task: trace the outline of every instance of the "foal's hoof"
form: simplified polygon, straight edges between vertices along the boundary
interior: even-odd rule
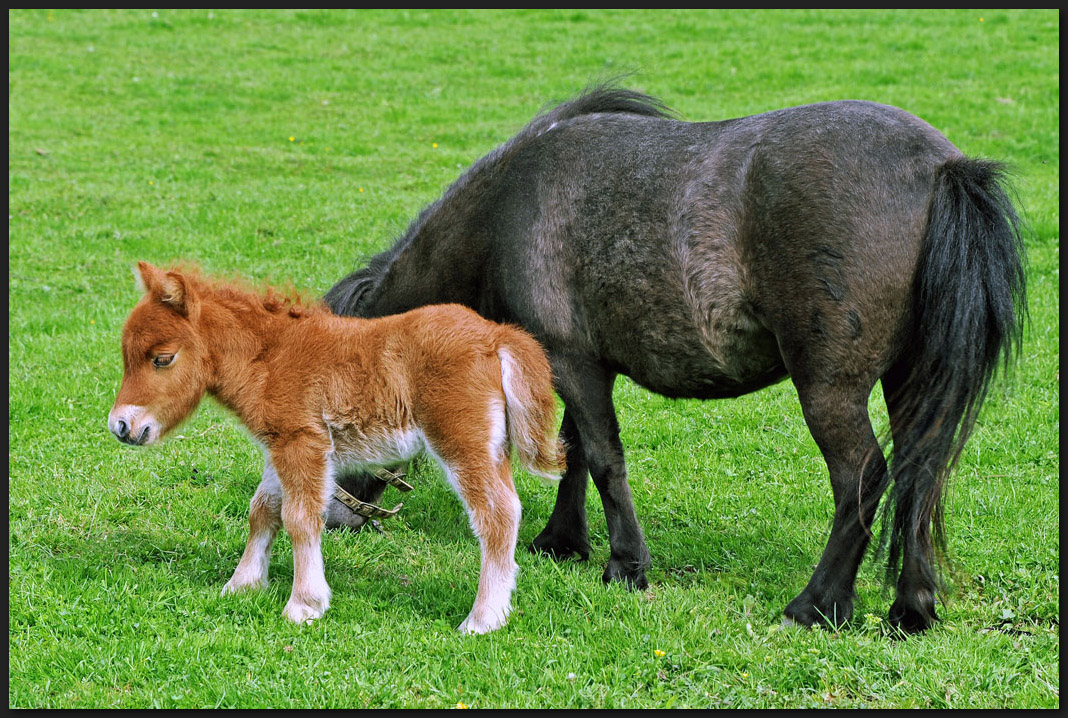
[[[507,620],[508,611],[500,612],[488,612],[482,616],[476,616],[474,610],[460,625],[456,630],[462,634],[485,634],[496,630],[504,626]]]
[[[267,578],[257,579],[243,579],[236,576],[226,583],[220,592],[222,596],[233,595],[250,591],[263,590],[267,585]]]
[[[322,617],[325,613],[329,605],[329,600],[316,602],[316,606],[297,602],[291,599],[287,604],[283,611],[283,616],[289,620],[297,624],[308,624]]]

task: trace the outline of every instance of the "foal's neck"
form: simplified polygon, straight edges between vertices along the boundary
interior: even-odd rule
[[[201,324],[204,337],[207,342],[214,372],[207,391],[225,406],[236,413],[253,433],[259,433],[263,410],[265,406],[264,393],[269,381],[270,362],[272,355],[287,346],[288,332],[298,322],[314,321],[319,309],[267,297],[230,291],[219,291],[203,306]]]

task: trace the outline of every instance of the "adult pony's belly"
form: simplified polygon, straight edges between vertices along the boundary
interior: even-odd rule
[[[617,310],[612,318],[600,317],[594,339],[600,356],[611,369],[627,376],[647,389],[671,398],[730,398],[752,392],[784,379],[788,375],[775,336],[745,309],[701,315],[706,323],[701,325],[693,319],[697,316],[682,305],[654,307],[646,304],[624,311]]]
[[[689,341],[674,345],[666,345],[650,350],[636,349],[632,362],[620,363],[618,370],[648,390],[673,398],[697,398],[701,399],[732,398],[758,390],[785,379],[788,375],[773,336],[769,332],[760,335],[724,337],[723,343],[713,355],[701,342]]]

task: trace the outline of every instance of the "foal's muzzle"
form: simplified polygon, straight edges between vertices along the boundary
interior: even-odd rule
[[[132,411],[133,407],[126,407],[114,408],[109,415],[108,425],[111,432],[119,441],[132,445],[143,445],[151,443],[154,437],[154,421],[135,415],[139,412]]]
[[[112,430],[115,436],[122,442],[133,445],[141,445],[145,443],[151,432],[150,427],[146,426],[136,435],[131,434],[128,426],[124,420],[118,420]]]

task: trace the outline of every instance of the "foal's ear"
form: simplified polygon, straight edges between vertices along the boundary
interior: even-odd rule
[[[184,316],[189,316],[192,312],[194,303],[192,294],[187,280],[181,273],[173,271],[163,271],[144,261],[139,261],[137,267],[138,283],[143,292],[155,295],[161,303],[168,305]]]
[[[155,279],[159,272],[157,268],[147,262],[139,261],[134,269],[134,276],[137,288],[143,293],[147,293],[151,291],[152,287],[157,283]]]

